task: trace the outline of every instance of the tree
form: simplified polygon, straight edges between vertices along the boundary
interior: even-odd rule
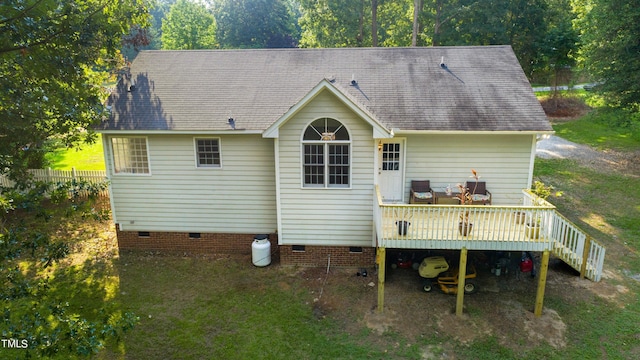
[[[85,182],[73,181],[65,183],[36,183],[27,191],[4,190],[0,195],[0,311],[1,316],[0,331],[3,340],[17,341],[20,348],[12,351],[4,342],[0,347],[3,358],[70,358],[87,357],[97,352],[109,341],[121,339],[124,333],[132,328],[139,319],[133,314],[124,312],[112,301],[107,300],[106,291],[94,271],[99,268],[108,268],[102,260],[89,257],[82,263],[68,265],[63,262],[70,253],[71,234],[84,231],[78,223],[87,223],[87,217],[100,221],[108,219],[108,213],[94,210],[98,192],[106,188],[106,183],[94,185]],[[86,191],[91,195],[87,198],[78,195]]]
[[[372,24],[371,28],[372,38],[372,46],[377,48],[378,44],[378,18],[377,14],[378,10],[378,0],[371,0],[372,6],[371,4],[372,14]]]
[[[299,39],[299,30],[297,26],[297,17],[292,3],[282,0],[216,0],[215,5],[215,14],[218,24],[218,30],[217,35],[222,48],[287,48],[296,47]]]
[[[52,0],[6,0],[0,3],[0,123],[0,173],[7,173],[14,178],[24,177],[26,168],[43,166],[47,142],[54,138],[69,147],[94,140],[96,135],[89,129],[107,114],[103,104],[107,93],[103,85],[122,63],[120,52],[122,38],[135,25],[146,25],[147,8],[145,2],[140,0],[92,0],[74,1]]]
[[[300,20],[302,35],[300,42],[301,47],[360,47],[372,45],[371,36],[364,34],[365,30],[372,21],[365,17],[371,13],[368,3],[363,0],[351,2],[332,0],[301,0],[300,4],[303,14]]]
[[[547,29],[547,24],[545,18],[546,5],[545,0],[500,0],[492,1],[464,0],[452,1],[445,4],[441,0],[436,0],[424,5],[429,9],[428,15],[431,20],[426,21],[436,24],[433,31],[428,37],[432,39],[434,44],[443,45],[499,45],[508,44],[512,46],[526,74],[530,77],[541,60],[541,48]]]
[[[127,61],[133,61],[141,49],[142,50],[149,50],[151,49],[158,50],[162,48],[162,43],[161,39],[162,33],[162,22],[170,10],[171,6],[175,3],[176,0],[151,0],[154,4],[150,7],[149,14],[149,27],[144,29],[146,36],[146,44],[135,44],[125,43],[122,50],[122,54]]]
[[[163,49],[181,50],[196,49],[211,49],[217,47],[216,38],[216,22],[212,13],[207,9],[205,5],[186,0],[178,0],[175,4],[171,6],[170,10],[166,16],[162,21],[162,31],[161,40]]]
[[[418,33],[419,33],[420,28],[419,17],[420,13],[422,10],[422,0],[414,0],[413,3],[413,20],[412,25],[413,23],[412,32],[412,39],[411,46],[417,46]]]
[[[172,5],[174,5],[176,0],[156,0],[155,4],[150,10],[151,24],[149,30],[151,34],[151,42],[148,49],[162,49],[162,22],[170,10]]]
[[[571,79],[572,69],[576,62],[576,57],[579,44],[579,39],[577,31],[572,27],[572,21],[574,18],[570,5],[570,0],[546,0],[549,6],[545,17],[547,20],[548,28],[541,47],[541,60],[537,70],[536,78],[540,79],[544,82],[553,84],[555,86],[561,83],[568,83]],[[558,91],[554,91],[554,97],[558,95]]]
[[[578,16],[576,24],[580,32],[582,46],[580,52],[580,61],[599,84],[594,89],[603,95],[609,105],[636,112],[640,111],[640,40],[640,0],[575,0],[571,3]]]
[[[509,2],[506,25],[506,32],[508,36],[508,43],[512,46],[526,75],[531,78],[535,70],[540,66],[544,66],[541,51],[546,35],[548,28],[548,22],[545,17],[547,8],[546,0],[521,0]]]
[[[394,47],[395,46],[408,46],[412,44],[412,22],[414,11],[413,1],[379,1],[379,8],[377,14],[379,44],[382,46]],[[422,44],[419,41],[418,45]]]

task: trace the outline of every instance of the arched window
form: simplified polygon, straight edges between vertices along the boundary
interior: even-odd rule
[[[350,137],[348,131],[343,124],[334,119],[328,118],[322,118],[314,121],[305,129],[302,139],[303,155],[302,169],[303,175],[303,187],[339,187],[346,188],[350,186]]]

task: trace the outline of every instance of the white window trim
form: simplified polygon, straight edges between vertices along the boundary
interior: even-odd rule
[[[353,183],[352,168],[353,170],[353,147],[352,142],[353,140],[352,133],[348,126],[342,121],[335,118],[323,116],[314,119],[306,124],[303,128],[300,138],[300,188],[306,190],[315,190],[319,189],[336,190],[345,190],[352,189]],[[349,181],[348,186],[331,186],[328,181],[329,177],[329,171],[328,156],[329,158],[328,147],[330,144],[341,145],[349,145],[349,175],[348,173]],[[304,134],[307,128],[314,122],[325,118],[332,119],[341,123],[349,135],[349,140],[334,140],[330,141],[314,140],[304,140]],[[316,145],[320,144],[324,145],[323,153],[324,159],[324,184],[315,184],[305,185],[304,162],[305,151],[304,146],[310,144]]]
[[[200,136],[193,138],[194,150],[194,165],[196,169],[213,170],[222,169],[223,165],[222,146],[222,141],[220,137],[214,137]],[[214,139],[218,141],[219,154],[220,158],[220,165],[208,165],[200,166],[198,163],[198,146],[197,141],[200,140],[214,140]]]
[[[112,170],[111,172],[113,176],[143,176],[152,176],[151,166],[151,162],[148,137],[144,136],[135,136],[121,135],[119,136],[112,136],[108,138],[108,145],[111,151],[111,160]],[[115,150],[113,146],[113,139],[117,139],[120,138],[141,138],[145,139],[145,144],[147,161],[148,173],[140,173],[118,172],[116,170],[117,167],[116,162],[116,157]]]

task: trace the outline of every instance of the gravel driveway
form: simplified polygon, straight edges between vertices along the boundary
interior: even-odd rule
[[[580,165],[585,166],[601,171],[608,172],[613,171],[624,175],[636,177],[640,177],[640,151],[630,152],[620,152],[611,150],[601,151],[595,149],[590,146],[574,143],[554,135],[550,135],[540,139],[537,143],[536,156],[540,158],[549,159],[571,159],[577,161]]]

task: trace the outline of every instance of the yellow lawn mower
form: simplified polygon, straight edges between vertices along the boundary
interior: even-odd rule
[[[435,284],[446,294],[457,294],[458,289],[459,271],[457,267],[450,268],[449,264],[444,256],[432,256],[424,259],[421,263],[418,270],[421,277],[424,278],[422,289],[426,292],[431,292]],[[478,287],[474,279],[478,276],[474,264],[467,264],[464,289],[465,294],[471,294],[476,292]]]

